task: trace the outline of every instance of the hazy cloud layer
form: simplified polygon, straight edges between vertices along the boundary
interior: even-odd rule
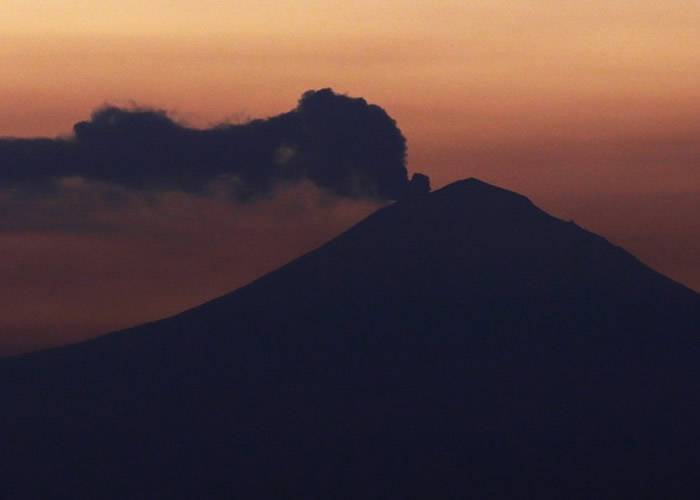
[[[4,306],[0,324],[0,356],[43,346],[61,344],[170,315],[233,290],[329,240],[381,206],[375,201],[339,197],[306,181],[277,189],[267,197],[251,202],[236,202],[220,193],[205,197],[189,193],[171,192],[154,194],[123,190],[107,195],[105,190],[116,190],[87,182],[63,188],[63,197],[36,197],[22,200],[23,227],[12,227],[12,217],[3,212],[9,202],[0,202],[0,302]],[[12,213],[16,214],[21,206],[14,204]]]

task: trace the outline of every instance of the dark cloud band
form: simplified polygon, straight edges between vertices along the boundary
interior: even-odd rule
[[[305,92],[294,110],[269,118],[238,125],[223,125],[207,129],[195,129],[178,124],[161,111],[149,109],[126,109],[107,107],[97,110],[88,121],[76,123],[72,137],[65,139],[7,139],[0,141],[0,183],[5,186],[28,190],[51,189],[58,180],[75,177],[140,190],[172,190],[193,193],[206,193],[214,183],[225,185],[237,200],[246,200],[264,196],[280,183],[307,180],[340,196],[394,199],[425,188],[427,177],[409,187],[405,163],[406,142],[395,122],[383,109],[364,100],[337,94],[329,89]]]

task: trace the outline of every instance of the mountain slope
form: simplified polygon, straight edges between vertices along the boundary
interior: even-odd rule
[[[693,493],[698,443],[700,296],[651,270],[623,250],[575,225],[549,216],[520,195],[471,179],[382,209],[328,244],[238,291],[174,317],[67,348],[6,360],[0,367],[7,422],[3,425],[12,474],[5,483],[12,498],[255,497],[349,498],[575,497]]]

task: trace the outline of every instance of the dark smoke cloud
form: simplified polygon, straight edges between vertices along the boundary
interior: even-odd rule
[[[223,186],[238,200],[249,200],[269,195],[278,184],[308,181],[337,195],[358,198],[396,199],[426,188],[425,178],[409,188],[405,163],[406,142],[395,122],[383,109],[360,98],[352,98],[324,89],[305,93],[294,110],[269,118],[236,125],[228,124],[202,130],[187,127],[172,120],[165,112],[151,109],[125,109],[106,107],[95,111],[90,120],[75,124],[73,137],[57,139],[0,140],[0,186],[26,192],[49,192],[60,188],[61,180],[77,178],[140,191],[177,191],[206,195],[214,185]]]
[[[0,284],[0,300],[6,312],[0,319],[0,356],[72,341],[170,315],[236,288],[325,242],[392,199],[417,195],[429,189],[428,178],[417,173],[409,183],[405,166],[406,142],[395,122],[380,107],[324,89],[305,93],[295,109],[274,117],[237,125],[227,124],[203,130],[184,126],[157,110],[108,107],[97,110],[89,120],[76,124],[72,136],[54,139],[0,139]]]

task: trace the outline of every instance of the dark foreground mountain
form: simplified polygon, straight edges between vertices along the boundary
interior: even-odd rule
[[[178,316],[73,346],[4,361],[0,366],[3,412],[4,487],[10,498],[491,498],[675,498],[694,495],[700,456],[700,368],[700,295],[663,277],[602,238],[542,212],[523,197],[472,179],[384,208],[328,244],[240,290]]]

